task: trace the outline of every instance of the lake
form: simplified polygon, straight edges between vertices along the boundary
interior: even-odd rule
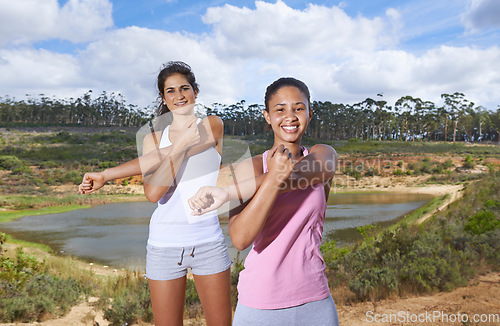
[[[124,202],[97,206],[90,208],[71,211],[65,213],[24,217],[12,222],[0,223],[0,231],[13,235],[16,239],[46,244],[58,252],[78,257],[90,261],[116,267],[144,270],[149,218],[157,205],[149,202]],[[358,193],[354,194],[333,194],[329,196],[323,235],[324,240],[336,240],[339,246],[356,242],[361,237],[355,227],[371,224],[385,227],[394,223],[403,215],[425,204],[433,196],[423,194],[393,193]],[[232,246],[227,230],[227,222],[221,222],[221,226],[233,261],[238,251]],[[248,249],[239,255],[242,260],[246,255]]]

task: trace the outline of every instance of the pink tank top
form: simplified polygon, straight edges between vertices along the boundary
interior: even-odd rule
[[[319,249],[321,242],[326,206],[324,188],[322,182],[312,186],[278,195],[262,230],[257,236],[245,261],[245,269],[240,273],[238,287],[238,299],[244,306],[260,309],[277,309],[295,306],[323,299],[330,295],[328,281],[325,272],[325,264]],[[266,162],[268,151],[263,154],[263,169],[267,173],[267,166]],[[308,154],[307,148],[303,147],[304,156]]]

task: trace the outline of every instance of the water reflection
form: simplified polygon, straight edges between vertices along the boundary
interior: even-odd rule
[[[13,222],[0,224],[0,230],[10,234],[19,239],[47,244],[55,250],[86,259],[113,266],[122,267],[144,269],[145,247],[148,235],[148,228],[149,218],[157,205],[147,202],[126,202],[98,206],[91,208],[56,214],[23,217]],[[330,196],[327,209],[324,230],[324,238],[336,240],[339,245],[351,244],[358,239],[359,235],[355,228],[362,225],[373,224],[384,226],[394,223],[398,217],[423,205],[432,196],[417,194],[401,194],[375,193],[373,194],[338,194]],[[236,258],[237,250],[232,246],[227,230],[227,222],[222,221],[221,226],[225,235],[232,259]],[[240,255],[241,260],[246,256],[245,252]]]

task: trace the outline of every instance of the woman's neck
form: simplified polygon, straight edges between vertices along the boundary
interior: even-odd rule
[[[193,114],[187,115],[179,115],[173,114],[173,118],[172,122],[170,126],[170,129],[178,129],[185,128],[187,124],[188,125],[192,123],[197,121],[197,117]]]

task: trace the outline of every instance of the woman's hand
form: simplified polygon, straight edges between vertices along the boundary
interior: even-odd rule
[[[108,181],[105,177],[103,172],[92,172],[88,173],[85,173],[82,182],[79,186],[79,193],[82,194],[88,194],[93,192],[99,189],[104,186],[104,184]]]
[[[199,143],[201,138],[196,119],[192,123],[188,124],[184,130],[180,134],[175,141],[173,145],[181,151],[185,151]]]
[[[187,201],[191,209],[193,210],[192,215],[201,215],[207,212],[212,211],[220,207],[229,200],[229,193],[226,189],[218,187],[207,186],[200,188],[196,194]]]
[[[268,175],[281,185],[290,175],[294,169],[295,163],[293,159],[293,155],[289,151],[284,145],[280,145],[272,149],[268,153],[267,159]]]

